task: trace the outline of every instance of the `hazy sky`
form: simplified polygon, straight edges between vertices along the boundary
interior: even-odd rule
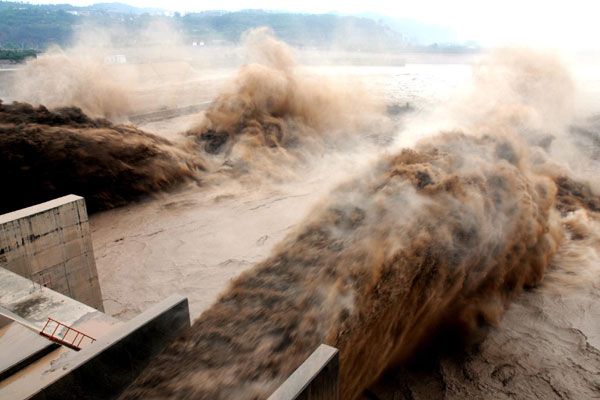
[[[140,7],[159,7],[181,12],[206,10],[210,9],[233,10],[252,8],[320,13],[335,11],[340,13],[351,14],[363,12],[373,12],[393,17],[418,19],[428,23],[440,24],[452,28],[461,40],[474,39],[486,44],[497,44],[517,42],[553,47],[574,47],[575,42],[579,48],[600,48],[600,24],[598,20],[600,13],[600,0],[572,0],[568,1],[540,0],[462,0],[442,1],[426,0],[398,1],[370,0],[366,1],[328,0],[280,1],[260,0],[247,1],[235,0],[223,0],[215,2],[176,0],[124,0],[120,2]],[[62,0],[74,5],[88,5],[102,1],[74,0]],[[50,3],[35,0],[31,3]]]

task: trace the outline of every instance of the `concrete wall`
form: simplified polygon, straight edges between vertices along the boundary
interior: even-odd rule
[[[117,398],[122,392],[141,372],[156,355],[179,334],[190,326],[188,299],[177,295],[173,295],[107,334],[77,353],[72,353],[56,362],[44,377],[52,381],[48,385],[34,379],[27,392],[20,393],[19,398],[42,400],[58,399],[63,400],[92,400]]]
[[[104,311],[93,251],[88,218],[84,198],[74,195],[70,195],[0,216],[0,266],[29,279],[48,283],[54,290],[99,310]]]
[[[335,348],[322,343],[290,376],[267,400],[339,400],[339,351]]]

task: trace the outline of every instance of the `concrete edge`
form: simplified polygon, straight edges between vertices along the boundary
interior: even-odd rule
[[[31,354],[17,363],[9,367],[4,370],[0,371],[0,381],[8,378],[14,374],[32,364],[60,347],[60,345],[52,342],[48,342],[46,346]]]
[[[0,215],[0,225],[16,220],[35,215],[46,212],[55,208],[80,200],[84,200],[83,197],[72,194],[64,196],[42,203]]]
[[[139,374],[156,355],[178,334],[183,330],[190,327],[190,318],[187,298],[177,295],[172,295],[109,333],[101,337],[93,344],[76,353],[71,353],[62,360],[57,360],[51,371],[59,371],[59,375],[48,385],[34,390],[26,397],[34,399],[107,399],[116,398]]]
[[[41,329],[29,321],[21,317],[9,310],[1,306],[0,305],[0,316],[10,320],[12,322],[17,323],[24,327],[29,329],[38,335]]]
[[[213,101],[207,101],[198,104],[171,109],[161,110],[138,114],[128,116],[128,119],[135,124],[146,123],[175,118],[185,115],[188,115],[198,113],[206,109]]]
[[[267,400],[291,400],[301,398],[328,399],[337,399],[337,396],[331,396],[332,389],[337,395],[338,385],[339,351],[335,348],[322,343],[271,395]],[[321,386],[324,384],[329,387],[324,389],[318,388],[311,390],[310,385],[319,380],[323,382],[317,382]],[[305,393],[308,390],[321,393],[327,393],[327,396],[310,396]],[[327,371],[328,367],[331,367],[332,371]],[[324,379],[317,379],[321,376]],[[332,376],[323,376],[327,374]]]

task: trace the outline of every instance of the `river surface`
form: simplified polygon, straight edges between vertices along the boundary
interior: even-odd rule
[[[408,104],[410,111],[394,118],[396,136],[387,147],[368,146],[320,155],[318,161],[296,169],[287,178],[249,183],[229,179],[215,185],[189,184],[129,206],[92,215],[90,219],[97,267],[106,313],[126,321],[175,292],[188,297],[192,320],[212,304],[232,279],[269,255],[275,245],[310,213],[311,209],[337,185],[365,168],[380,156],[403,146],[409,146],[420,137],[435,133],[442,122],[450,121],[447,111],[450,105],[465,97],[473,85],[473,60],[452,63],[408,64],[400,67],[332,66],[307,68],[306,72],[334,76],[348,76],[360,81],[388,105],[402,107]],[[429,355],[415,365],[393,371],[365,393],[364,398],[397,399],[462,398],[600,398],[600,291],[600,268],[594,269],[600,258],[594,246],[569,250],[589,252],[590,274],[587,284],[570,285],[568,290],[561,290],[562,271],[551,268],[548,278],[539,288],[524,292],[510,308],[497,326],[491,327],[473,344],[456,352]],[[577,119],[585,119],[600,110],[600,76],[595,64],[588,60],[573,67],[577,97],[575,101]],[[175,95],[169,90],[170,106],[181,107],[211,100],[234,74],[235,69],[197,77],[180,87]],[[199,116],[190,115],[179,118],[141,124],[140,128],[171,138],[195,124]],[[598,167],[597,160],[582,163],[573,162],[572,168],[588,175]],[[143,89],[137,95],[151,105],[152,89]],[[574,256],[569,267],[575,268],[580,259]],[[559,162],[568,163],[578,157],[564,157]],[[558,262],[569,264],[568,256]]]
[[[351,176],[377,154],[371,149],[357,149],[348,153],[326,155],[316,164],[294,172],[294,178],[284,183],[268,182],[250,186],[230,181],[214,187],[187,186],[174,193],[160,195],[153,199],[91,216],[91,222],[96,260],[106,311],[114,316],[128,319],[171,294],[178,293],[189,298],[192,319],[196,317],[213,302],[231,279],[268,255],[271,249],[294,225],[303,220],[313,205],[346,176]],[[466,64],[410,64],[403,67],[358,67],[352,66],[310,67],[307,72],[331,76],[349,76],[362,82],[372,91],[385,98],[387,104],[404,106],[409,102],[415,116],[442,104],[469,84],[472,68]],[[140,128],[172,138],[195,123],[199,118],[195,115],[142,124]],[[210,75],[211,87],[223,86],[229,77]]]

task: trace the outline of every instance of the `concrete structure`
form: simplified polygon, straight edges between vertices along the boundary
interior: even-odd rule
[[[187,298],[174,295],[127,322],[123,323],[99,311],[103,305],[94,260],[87,214],[83,198],[70,195],[52,201],[0,216],[0,361],[0,399],[106,399],[117,398],[163,348],[185,329],[191,327]],[[339,358],[337,349],[322,344],[271,396],[269,400],[337,400],[339,396],[338,385]],[[48,332],[44,331],[50,322],[56,323]]]
[[[53,318],[69,326],[77,329],[94,338],[102,335],[119,325],[121,322],[95,309],[45,287],[34,286],[30,280],[0,267],[0,316],[10,323],[0,329],[0,381],[7,379],[61,346],[40,335],[49,318]],[[73,334],[60,329],[56,329],[56,335],[65,334],[67,339],[74,339]],[[91,340],[81,340],[80,347],[89,345]],[[55,325],[49,328],[54,329]]]
[[[115,398],[140,373],[150,360],[184,329],[191,326],[187,298],[173,295],[125,324],[102,312],[102,301],[93,253],[87,214],[83,198],[71,195],[0,216],[0,355],[0,399],[84,399]]]
[[[51,201],[10,213],[0,215],[0,266],[27,278],[40,285],[45,285],[63,294],[103,312],[103,303],[95,263],[88,219],[84,198],[73,195],[69,195]]]
[[[211,101],[207,101],[202,103],[178,108],[155,111],[141,114],[131,115],[127,118],[132,122],[136,124],[161,121],[187,115],[198,113],[206,109],[211,103]]]
[[[156,355],[177,335],[190,326],[189,309],[187,299],[180,296],[174,295],[165,300],[127,322],[113,329],[79,352],[69,350],[50,363],[45,363],[40,366],[33,365],[22,371],[19,377],[12,378],[7,384],[0,382],[0,399],[66,399],[80,400],[91,399],[109,399],[118,397],[125,387],[130,384]]]
[[[2,356],[0,359],[0,383],[52,352],[60,348],[60,345],[49,341],[33,331],[17,323],[14,323],[0,330],[0,348],[2,351]]]
[[[339,353],[337,349],[324,344],[321,344],[309,357],[304,363],[300,365],[286,381],[270,396],[268,400],[338,400],[339,396]]]

